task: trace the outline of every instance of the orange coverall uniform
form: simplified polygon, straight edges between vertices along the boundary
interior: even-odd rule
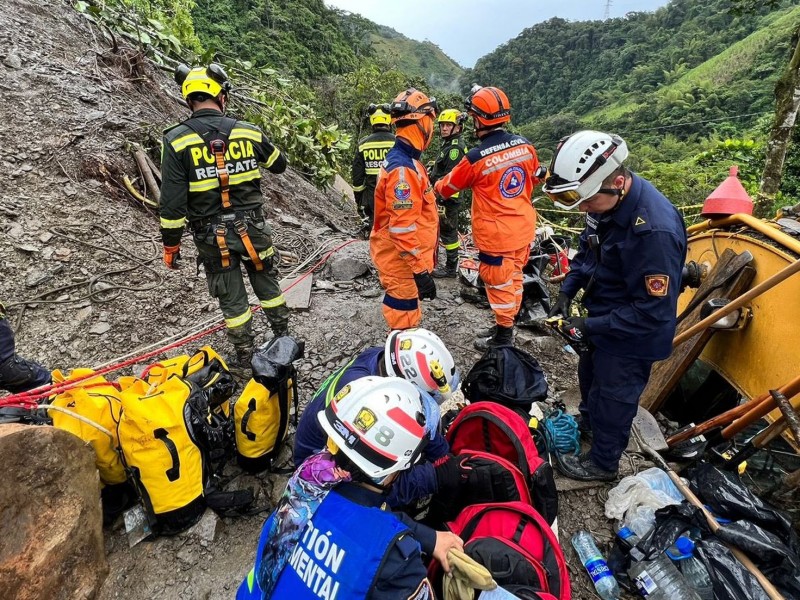
[[[378,271],[381,284],[385,290],[382,312],[390,329],[405,329],[419,326],[422,316],[414,274],[432,270],[435,264],[435,255],[438,232],[438,215],[435,198],[425,169],[418,159],[422,153],[399,137],[394,146],[389,152],[378,176],[374,198],[375,213],[373,229],[370,238],[371,257]]]
[[[479,251],[479,273],[486,286],[488,299],[498,326],[512,327],[522,301],[522,269],[528,258],[531,243],[535,236],[536,212],[531,203],[532,190],[540,181],[534,174],[539,166],[536,150],[525,138],[498,129],[486,135],[479,146],[473,149],[445,176],[436,183],[435,191],[445,199],[466,188],[472,188],[472,232],[474,241]]]

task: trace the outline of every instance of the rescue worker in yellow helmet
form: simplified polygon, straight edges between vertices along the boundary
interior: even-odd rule
[[[429,146],[434,134],[434,123],[438,110],[435,99],[411,87],[400,93],[390,105],[391,118],[396,127],[396,143],[387,155],[379,174],[375,194],[375,219],[370,241],[371,256],[384,289],[383,313],[390,329],[406,329],[419,326],[422,315],[419,300],[436,298],[436,286],[431,274],[434,267],[438,228],[438,215],[434,196],[426,170],[419,160],[422,152]]]
[[[365,228],[367,237],[372,228],[374,217],[374,193],[380,167],[388,152],[395,143],[395,137],[391,130],[391,119],[386,105],[381,105],[370,104],[366,111],[373,132],[359,141],[352,165],[352,180],[356,203],[360,213],[368,220]]]
[[[236,352],[236,361],[243,370],[249,369],[254,339],[250,307],[241,269],[243,265],[273,333],[277,336],[287,334],[289,313],[278,282],[277,259],[272,243],[272,232],[263,215],[259,165],[276,174],[285,171],[287,164],[281,152],[268,141],[262,131],[254,125],[225,115],[230,85],[226,73],[220,65],[213,63],[207,67],[191,68],[180,64],[174,72],[192,114],[190,118],[164,131],[160,212],[161,235],[164,247],[163,261],[169,269],[178,269],[182,236],[187,221],[197,250],[199,264],[203,265],[210,295],[218,300],[227,328],[228,337]]]
[[[452,170],[466,154],[466,146],[462,138],[463,124],[467,118],[467,114],[454,109],[446,109],[439,115],[438,122],[442,145],[430,174],[431,184],[434,184]],[[436,278],[449,278],[457,275],[459,249],[458,228],[458,221],[460,209],[460,192],[456,192],[446,200],[437,194],[437,204],[439,215],[439,236],[446,253],[446,264],[442,267],[437,267],[431,275]]]

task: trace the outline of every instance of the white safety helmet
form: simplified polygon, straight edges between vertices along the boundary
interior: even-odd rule
[[[324,410],[319,412],[317,417],[321,426],[330,439],[364,474],[375,480],[382,479],[394,472],[405,470],[416,462],[427,441],[426,423],[419,391],[413,384],[401,378],[368,376],[354,380],[343,387]]]
[[[622,165],[628,154],[628,149],[624,140],[619,136],[592,130],[583,130],[562,139],[557,147],[550,166],[550,174],[542,189],[557,207],[567,210],[575,208],[584,200],[598,193],[604,180]]]
[[[384,364],[388,375],[402,377],[424,390],[432,394],[440,403],[447,399],[457,390],[460,378],[453,357],[439,337],[428,329],[416,328],[415,329],[395,330],[390,333],[386,340],[384,352]]]

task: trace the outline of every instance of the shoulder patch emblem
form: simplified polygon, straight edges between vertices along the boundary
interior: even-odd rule
[[[524,189],[526,178],[525,173],[521,167],[517,166],[513,166],[506,170],[501,179],[499,186],[502,196],[507,199],[513,198],[521,194]]]
[[[396,199],[404,201],[409,199],[411,195],[411,188],[409,184],[404,181],[399,181],[394,188],[394,194]]]
[[[459,158],[460,152],[458,148],[454,148],[449,151],[449,158],[452,162],[453,161]]]
[[[634,223],[634,226],[640,226],[646,224],[646,222],[641,216],[637,216],[637,217]]]
[[[665,275],[647,275],[645,278],[645,283],[648,295],[662,297],[667,295],[669,286],[669,276]]]

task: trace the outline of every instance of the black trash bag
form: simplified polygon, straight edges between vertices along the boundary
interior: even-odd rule
[[[512,346],[489,348],[470,370],[465,379],[462,388],[464,395],[470,402],[493,401],[525,415],[525,421],[534,402],[546,400],[548,390],[548,384],[544,373],[536,359],[526,352]]]
[[[741,480],[736,474],[722,471],[707,463],[700,463],[693,471],[690,484],[692,490],[710,509],[716,515],[734,521],[747,520],[779,536],[794,554],[798,554],[798,539],[792,528],[790,519],[787,514],[771,506],[755,495]]]
[[[702,511],[691,504],[684,503],[677,505],[670,505],[655,512],[656,519],[655,525],[635,547],[643,553],[646,559],[653,559],[670,547],[680,535],[693,528],[698,529],[703,533],[711,533]]]
[[[800,558],[784,543],[780,537],[748,521],[738,521],[733,523],[723,525],[716,533],[719,539],[747,553],[767,577],[781,592],[787,598],[800,598]]]
[[[281,336],[273,339],[261,346],[254,352],[251,363],[254,379],[268,389],[273,389],[288,376],[293,361],[303,358],[305,341],[288,336]]]
[[[715,600],[768,600],[769,597],[755,578],[733,555],[730,551],[720,540],[712,536],[704,538],[696,543],[696,554],[706,568],[712,581]]]

